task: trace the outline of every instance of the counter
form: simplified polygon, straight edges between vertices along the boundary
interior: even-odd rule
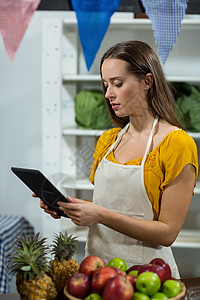
[[[193,287],[199,287],[200,289],[200,277],[195,277],[197,278],[193,278],[181,279],[181,281],[185,284],[187,289]],[[2,299],[9,300],[20,300],[20,298],[19,294],[0,294],[0,300],[4,300]],[[183,300],[186,298],[184,297],[181,299]]]

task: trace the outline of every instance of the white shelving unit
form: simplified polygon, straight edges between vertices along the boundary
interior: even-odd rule
[[[92,195],[93,187],[88,178],[89,174],[89,165],[93,162],[88,158],[92,156],[96,139],[102,134],[103,130],[86,130],[77,127],[75,120],[74,103],[74,97],[80,90],[90,88],[101,88],[99,70],[99,62],[102,55],[109,47],[119,41],[131,39],[142,40],[150,44],[157,52],[150,20],[146,19],[134,19],[132,13],[115,13],[111,19],[110,26],[98,52],[90,72],[87,71],[79,40],[76,17],[74,12],[66,12],[66,17],[64,20],[48,18],[44,20],[43,27],[43,81],[42,85],[43,95],[43,170],[46,175],[54,178],[56,174],[66,175],[74,184],[74,195],[80,196],[84,199],[92,199]],[[168,58],[164,68],[167,77],[169,81],[178,82],[200,83],[200,16],[186,16],[182,23],[181,31],[175,45]],[[69,232],[73,232],[79,237],[79,241],[83,242],[86,240],[87,228],[80,228],[74,225],[70,220],[62,218],[61,220],[56,221],[44,214],[43,219],[44,234],[51,238],[54,232],[61,230],[65,227]],[[191,248],[200,249],[200,204],[196,212],[198,215],[198,221],[195,228],[183,228],[173,247],[182,249]],[[195,189],[194,202],[196,205],[200,197],[200,184],[198,183]],[[200,133],[189,133],[199,144],[200,138]],[[61,186],[66,191],[71,187],[66,183]]]
[[[191,248],[200,249],[200,230],[185,230],[183,229],[179,235],[175,243],[175,247],[180,248]]]
[[[88,129],[87,130],[85,129],[80,128],[76,127],[78,128],[67,128],[63,130],[63,135],[66,136],[89,136],[98,137],[105,131],[103,130],[96,130],[90,129],[92,130]]]

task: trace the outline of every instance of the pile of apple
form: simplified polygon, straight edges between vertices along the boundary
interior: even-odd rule
[[[122,258],[116,257],[114,258],[106,265],[103,259],[97,256],[88,256],[80,263],[79,272],[72,275],[67,282],[67,289],[69,294],[77,298],[87,300],[162,300],[166,300],[177,296],[182,291],[181,282],[171,278],[171,270],[169,264],[160,258],[155,258],[147,264],[131,266],[128,270],[126,263]]]

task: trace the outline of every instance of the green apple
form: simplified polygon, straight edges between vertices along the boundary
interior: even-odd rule
[[[114,258],[108,262],[107,266],[112,267],[114,267],[121,270],[125,272],[127,271],[127,266],[125,261],[123,261],[125,260],[119,257],[116,257]]]
[[[145,294],[139,292],[135,292],[131,300],[150,300],[149,296]]]
[[[156,273],[150,272],[144,272],[140,274],[139,274],[137,278],[136,285],[137,290],[142,293],[149,295],[147,296],[151,296],[153,295],[157,292],[158,292],[161,286],[161,281],[159,277]]]
[[[128,275],[132,275],[136,277],[138,276],[138,270],[133,270],[129,272]]]
[[[163,283],[162,289],[162,292],[168,296],[170,298],[176,297],[181,291],[182,290],[181,283],[179,281],[171,279],[167,280]]]
[[[103,300],[103,299],[99,294],[95,293],[92,293],[85,298],[83,299],[86,300]]]
[[[156,293],[149,299],[154,300],[168,300],[169,299],[168,296],[161,292],[158,292]]]

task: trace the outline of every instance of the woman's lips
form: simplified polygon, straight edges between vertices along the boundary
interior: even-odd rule
[[[120,104],[111,103],[112,108],[113,110],[117,109],[120,105]]]

